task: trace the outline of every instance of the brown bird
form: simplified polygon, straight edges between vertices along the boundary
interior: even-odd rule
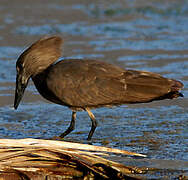
[[[59,136],[64,137],[74,129],[76,116],[76,112],[80,110],[86,110],[92,122],[92,126],[87,139],[90,140],[97,126],[97,122],[90,109],[107,106],[111,106],[132,103],[143,103],[150,102],[155,100],[170,99],[176,98],[183,95],[178,91],[184,86],[180,81],[165,78],[158,74],[144,71],[126,70],[117,66],[103,62],[95,60],[67,59],[54,63],[61,55],[62,38],[58,36],[53,36],[49,37],[45,37],[40,39],[33,44],[20,55],[17,61],[16,66],[17,72],[14,108],[17,109],[29,80],[31,77],[40,94],[46,99],[55,103],[69,107],[72,111],[72,119],[70,125],[66,131]]]

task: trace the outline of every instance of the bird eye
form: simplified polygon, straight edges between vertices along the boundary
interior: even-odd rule
[[[19,62],[16,66],[16,68],[17,72],[21,71],[23,69],[23,65],[20,63]]]

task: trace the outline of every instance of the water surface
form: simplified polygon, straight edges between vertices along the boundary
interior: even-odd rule
[[[188,88],[188,20],[188,2],[183,0],[163,1],[153,0],[149,2],[144,0],[128,1],[130,0],[106,1],[102,0],[98,1],[78,1],[74,0],[66,1],[60,1],[56,0],[52,1],[31,1],[15,0],[12,2],[2,0],[0,8],[1,17],[0,32],[0,111],[1,115],[0,120],[0,138],[42,138],[47,139],[60,134],[66,129],[70,122],[71,112],[68,108],[50,103],[40,97],[32,82],[28,86],[27,91],[17,111],[12,108],[13,104],[16,72],[15,67],[16,60],[20,53],[35,40],[44,35],[48,34],[60,34],[64,39],[63,57],[97,59],[116,64],[124,68],[150,71],[162,74],[165,77],[177,79],[183,82],[185,87],[182,91],[185,97],[174,100],[165,100],[146,104],[130,105],[125,105],[113,108],[104,108],[92,110],[98,121],[99,125],[93,137],[93,144],[101,145],[123,149],[140,153],[147,154],[149,158],[135,163],[145,166],[150,162],[148,166],[160,168],[169,169],[168,174],[173,177],[188,171],[187,163],[188,159]],[[90,127],[90,120],[85,112],[79,112],[77,117],[76,128],[65,140],[84,142],[88,134]],[[126,163],[134,164],[132,160],[131,163],[127,159]]]

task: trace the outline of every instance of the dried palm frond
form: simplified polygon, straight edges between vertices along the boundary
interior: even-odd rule
[[[18,180],[22,179],[26,180],[31,179],[33,180],[44,179],[54,180],[65,179],[125,179],[129,177],[135,173],[144,173],[144,169],[127,166],[121,164],[116,162],[111,161],[99,156],[99,154],[105,156],[109,153],[119,153],[128,155],[139,156],[146,156],[141,154],[115,149],[84,144],[74,143],[59,141],[50,140],[28,139],[22,139],[18,140],[14,139],[1,139],[0,144],[0,179],[7,180]]]

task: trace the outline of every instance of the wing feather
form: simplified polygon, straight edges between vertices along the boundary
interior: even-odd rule
[[[81,107],[111,105],[127,103],[145,102],[150,101],[170,92],[172,85],[172,80],[163,77],[157,74],[143,71],[125,70],[116,66],[109,64],[97,61],[91,60],[67,60],[61,61],[53,66],[48,74],[47,81],[47,85],[50,90],[64,103],[70,105],[68,106]]]

